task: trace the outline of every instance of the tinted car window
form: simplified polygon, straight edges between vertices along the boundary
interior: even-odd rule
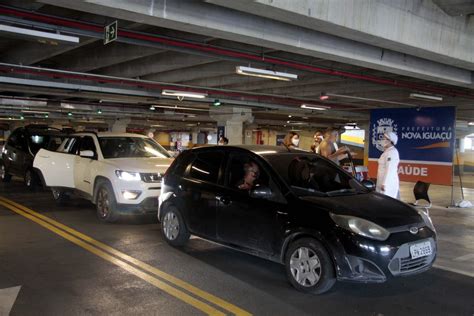
[[[32,153],[35,154],[42,148],[53,151],[56,151],[60,145],[62,140],[61,137],[52,135],[31,134],[30,136],[29,134],[28,140],[29,146]]]
[[[189,172],[189,177],[199,180],[214,183],[218,183],[219,171],[224,156],[224,152],[209,152],[207,153],[199,153],[191,164]]]
[[[276,170],[290,186],[301,188],[310,191],[314,191],[329,194],[339,194],[368,192],[365,188],[346,172],[327,161],[315,155],[305,155],[284,154],[280,155],[275,155],[266,157]]]

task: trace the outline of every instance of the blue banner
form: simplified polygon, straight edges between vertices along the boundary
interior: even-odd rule
[[[384,149],[381,143],[384,133],[393,132],[397,134],[399,140],[396,146],[401,160],[398,169],[400,180],[414,182],[419,180],[435,184],[452,185],[452,167],[455,138],[455,107],[426,107],[425,108],[377,109],[371,111],[369,138],[369,175],[373,178],[377,176],[378,160]]]
[[[409,160],[452,163],[453,159],[453,154],[455,138],[455,107],[426,107],[417,109],[413,108],[383,109],[372,110],[370,122],[370,135],[369,158],[379,158],[383,150],[380,142],[384,133],[392,131],[396,133],[398,137],[398,141],[397,148],[399,152],[401,160]]]

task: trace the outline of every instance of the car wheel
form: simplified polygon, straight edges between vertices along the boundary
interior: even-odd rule
[[[66,202],[69,198],[68,194],[64,191],[57,188],[53,188],[51,189],[53,197],[57,204],[62,205]]]
[[[105,222],[115,222],[118,218],[117,209],[117,205],[113,190],[110,184],[106,182],[101,182],[103,183],[99,183],[97,191],[96,206],[97,216],[100,221]]]
[[[2,162],[0,165],[0,180],[3,182],[10,182],[10,181],[12,177],[11,175],[7,173],[5,166]]]
[[[27,169],[24,176],[24,182],[26,186],[29,190],[33,190],[36,188],[38,183],[36,175],[31,169]]]
[[[307,238],[303,238],[291,244],[286,252],[285,259],[285,265],[287,276],[291,284],[297,289],[304,292],[310,292],[316,294],[321,294],[330,290],[336,281],[333,263],[328,253],[322,244],[314,239]]]
[[[161,217],[161,224],[163,235],[165,239],[170,245],[175,246],[182,246],[186,244],[190,237],[190,234],[178,209],[174,205],[170,205],[164,208],[163,213]]]

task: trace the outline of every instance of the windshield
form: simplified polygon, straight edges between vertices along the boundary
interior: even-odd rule
[[[31,152],[35,155],[41,148],[49,150],[54,151],[61,145],[62,141],[63,138],[59,136],[53,135],[41,135],[35,134],[30,136],[28,140]]]
[[[130,158],[134,157],[139,158],[149,158],[153,157],[158,158],[170,158],[169,153],[160,145],[150,138],[134,137],[100,137],[99,142],[104,159],[119,158]]]
[[[330,196],[355,194],[368,192],[368,190],[344,170],[339,168],[317,155],[308,154],[304,155],[292,153],[287,154],[273,155],[266,156],[267,159],[293,190],[297,195],[309,195]]]

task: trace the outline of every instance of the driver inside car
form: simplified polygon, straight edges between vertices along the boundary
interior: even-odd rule
[[[256,182],[259,177],[260,173],[260,171],[258,165],[254,162],[244,163],[244,175],[242,180],[237,183],[238,190],[239,189],[244,190],[250,190],[256,186]]]

